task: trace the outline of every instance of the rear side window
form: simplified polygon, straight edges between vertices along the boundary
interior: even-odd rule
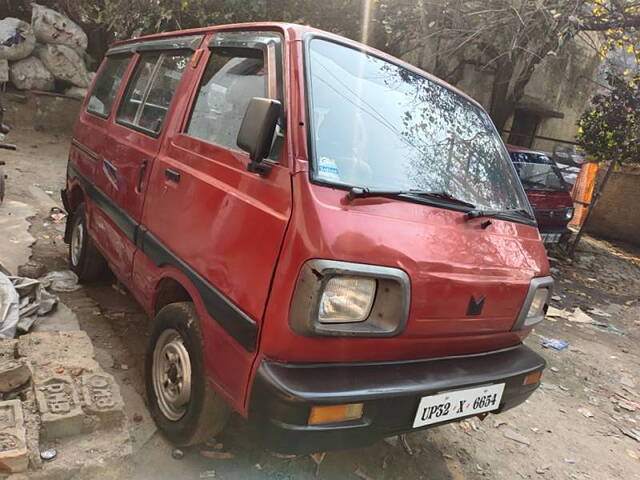
[[[249,102],[254,97],[267,97],[268,81],[262,50],[255,50],[243,49],[231,56],[224,56],[212,51],[210,59],[200,85],[197,98],[186,131],[188,135],[234,150],[239,150],[237,143],[237,136]]]
[[[141,57],[128,85],[116,118],[118,122],[152,134],[158,134],[171,104],[173,97],[189,61],[190,53],[158,53],[145,55]]]
[[[109,57],[106,61],[105,65],[97,79],[87,106],[87,111],[106,118],[110,114],[116,94],[119,88],[120,84],[132,56],[120,56],[118,57]]]

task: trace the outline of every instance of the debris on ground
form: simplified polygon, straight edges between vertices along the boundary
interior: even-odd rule
[[[506,438],[525,445],[530,446],[530,440],[523,435],[510,428],[502,429],[503,435]]]
[[[593,418],[594,416],[594,415],[589,409],[582,407],[577,409],[578,413],[582,414],[584,417],[589,418]]]
[[[40,262],[30,261],[25,264],[18,267],[17,276],[31,278],[36,279],[42,277],[46,272],[46,266]]]
[[[234,458],[234,454],[233,454],[229,452],[224,452],[212,450],[203,450],[199,452],[203,456],[209,458],[221,460],[224,459],[229,459]]]
[[[47,449],[41,450],[40,455],[41,459],[42,459],[46,461],[52,460],[57,456],[57,452],[54,448],[51,448]]]
[[[541,345],[546,348],[551,348],[557,350],[562,350],[567,349],[569,345],[568,341],[559,339],[551,338],[542,338]]]
[[[635,440],[640,443],[640,429],[628,428],[622,426],[618,426],[619,430],[626,436]]]
[[[13,338],[19,333],[29,332],[37,321],[38,317],[44,316],[53,311],[58,302],[58,298],[48,292],[41,281],[29,278],[8,276],[0,271],[0,338]]]
[[[50,218],[54,224],[61,224],[65,222],[67,217],[67,214],[59,208],[57,207],[53,207],[50,211]]]
[[[81,288],[78,283],[79,279],[75,273],[69,270],[62,271],[53,271],[48,273],[39,279],[46,288],[50,288],[52,291],[59,292],[72,292]]]
[[[176,459],[177,460],[182,460],[184,457],[184,451],[178,448],[174,448],[172,451],[172,458]]]
[[[356,470],[355,469],[354,474],[363,480],[373,480],[373,478],[365,473],[361,466],[358,466]]]

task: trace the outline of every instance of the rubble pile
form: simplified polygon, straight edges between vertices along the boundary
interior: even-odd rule
[[[112,376],[104,371],[94,359],[93,347],[86,333],[79,331],[62,332],[41,332],[25,335],[17,339],[0,340],[0,470],[5,473],[17,474],[11,479],[64,478],[89,478],[98,472],[104,477],[105,468],[115,475],[125,459],[131,455],[131,443],[128,434],[123,402],[118,385]]]
[[[33,3],[31,24],[19,19],[9,17],[0,19],[0,83],[9,81],[20,90],[59,91],[74,96],[85,96],[91,77],[85,63],[87,43],[87,36],[81,28],[67,17],[49,8]]]

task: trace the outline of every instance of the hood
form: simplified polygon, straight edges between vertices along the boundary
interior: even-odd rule
[[[311,258],[336,260],[399,268],[409,275],[411,290],[409,319],[405,330],[395,339],[358,339],[298,337],[297,342],[305,341],[305,354],[294,353],[296,343],[287,341],[284,329],[273,347],[273,356],[294,360],[327,361],[328,352],[337,357],[333,360],[365,360],[380,357],[384,351],[384,359],[421,358],[444,354],[473,353],[520,343],[522,334],[512,330],[532,278],[549,275],[548,260],[537,229],[533,226],[495,219],[486,230],[480,226],[486,219],[465,220],[465,213],[396,199],[373,197],[346,201],[346,191],[312,184],[301,174],[294,178],[294,211],[278,274],[287,277],[286,285],[275,283],[274,288],[291,291],[302,265]],[[474,309],[471,304],[482,305]]]

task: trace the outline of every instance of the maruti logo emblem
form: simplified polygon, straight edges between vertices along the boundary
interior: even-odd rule
[[[472,295],[469,301],[467,312],[467,316],[477,316],[481,315],[486,297],[482,296],[477,299]]]

